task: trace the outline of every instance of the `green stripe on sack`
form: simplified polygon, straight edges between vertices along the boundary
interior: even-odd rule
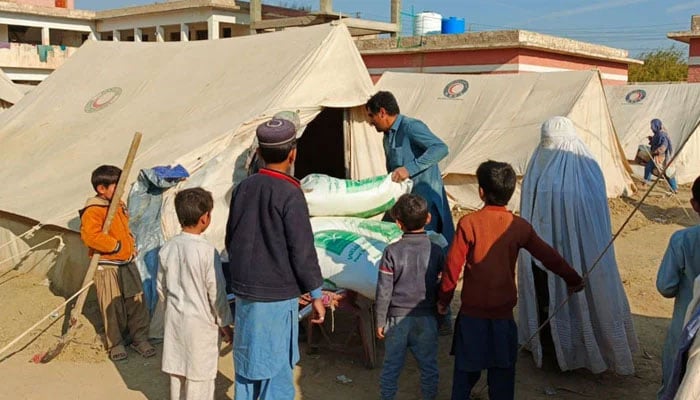
[[[379,176],[357,180],[345,180],[346,190],[347,193],[355,193],[377,188],[383,183],[386,178],[386,175],[381,175]]]
[[[382,205],[379,206],[372,209],[355,214],[350,215],[348,216],[363,218],[367,218],[375,216],[388,210],[395,204],[395,199],[391,198],[391,199]]]

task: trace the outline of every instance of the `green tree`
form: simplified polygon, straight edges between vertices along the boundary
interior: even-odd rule
[[[687,81],[688,67],[684,51],[674,46],[673,47],[647,52],[641,53],[639,57],[644,63],[644,65],[630,65],[628,73],[628,82],[658,82]]]

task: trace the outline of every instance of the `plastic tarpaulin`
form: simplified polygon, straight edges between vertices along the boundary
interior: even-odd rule
[[[158,300],[156,285],[156,277],[159,264],[158,253],[164,241],[160,220],[161,221],[162,193],[190,175],[181,165],[173,168],[165,167],[157,167],[141,170],[137,179],[133,185],[128,197],[128,206],[130,218],[129,225],[132,233],[136,239],[136,246],[138,253],[135,261],[142,279],[144,299],[151,315]]]

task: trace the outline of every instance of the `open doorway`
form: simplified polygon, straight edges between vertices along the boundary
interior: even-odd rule
[[[343,179],[347,178],[346,174],[344,128],[344,108],[325,108],[306,127],[298,143],[297,159],[295,163],[295,178],[302,179],[307,175],[313,173],[325,174],[334,177]]]

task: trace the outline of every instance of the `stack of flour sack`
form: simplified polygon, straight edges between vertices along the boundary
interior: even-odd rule
[[[312,174],[305,177],[301,182],[310,212],[315,245],[326,289],[344,288],[355,291],[374,301],[378,274],[378,269],[385,247],[401,238],[402,232],[395,223],[381,221],[382,215],[390,209],[401,195],[411,191],[413,181],[407,180],[399,183],[391,181],[391,175],[380,176],[359,180],[343,180],[320,174]],[[428,235],[433,242],[445,248],[448,244],[441,234],[429,231]]]

